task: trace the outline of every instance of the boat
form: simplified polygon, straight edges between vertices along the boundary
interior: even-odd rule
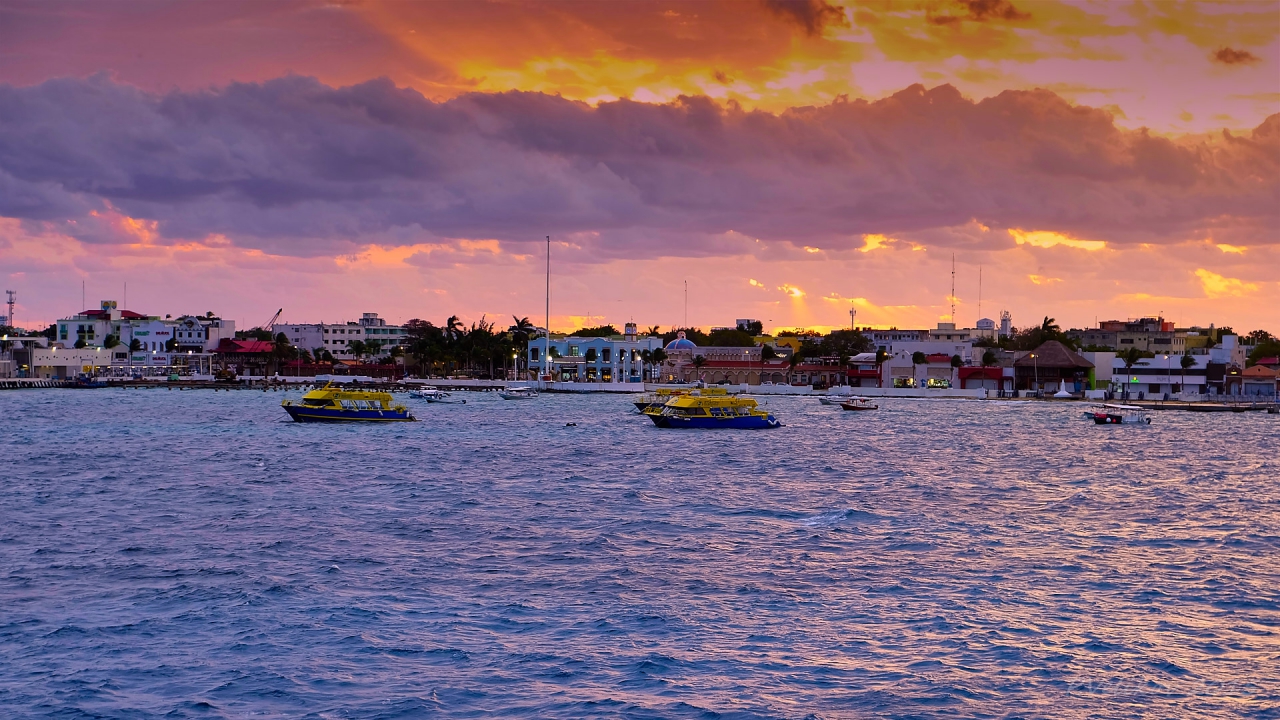
[[[306,393],[299,404],[286,398],[281,405],[296,422],[372,421],[412,421],[417,420],[404,405],[394,405],[391,393],[383,392],[348,390],[329,382],[323,387]]]
[[[108,387],[108,382],[94,377],[85,373],[81,373],[72,380],[69,387],[76,389],[99,389]]]
[[[429,403],[458,404],[465,404],[467,400],[460,398],[454,398],[452,393],[440,390],[433,387],[426,387],[410,391],[409,396],[412,398],[425,400]]]
[[[538,397],[538,392],[531,387],[523,386],[511,387],[499,392],[499,395],[505,400],[511,400],[534,399]]]
[[[640,412],[652,406],[661,406],[674,397],[689,394],[692,390],[700,388],[659,388],[652,392],[643,394],[634,399],[633,403]],[[729,395],[726,388],[701,388],[702,395]]]
[[[768,412],[758,409],[755,399],[718,393],[703,394],[704,390],[695,390],[672,398],[662,405],[652,405],[643,411],[659,428],[694,428],[761,429],[778,427],[782,424]]]
[[[878,406],[873,402],[871,398],[863,397],[851,397],[839,404],[845,411],[857,411],[878,410]]]
[[[1138,406],[1114,404],[1102,404],[1096,406],[1088,416],[1097,424],[1101,425],[1108,424],[1150,424],[1151,420],[1147,415],[1145,408]]]
[[[840,397],[820,396],[818,399],[821,404],[826,406],[839,405],[845,401]]]

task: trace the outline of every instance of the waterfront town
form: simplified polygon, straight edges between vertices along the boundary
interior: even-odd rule
[[[918,329],[857,327],[826,332],[764,328],[761,321],[749,318],[706,329],[601,325],[572,332],[550,332],[516,316],[509,325],[483,319],[466,326],[453,316],[440,325],[417,319],[393,325],[373,311],[341,322],[281,322],[281,310],[262,325],[245,329],[215,314],[150,314],[123,309],[112,299],[36,330],[15,328],[5,316],[0,322],[0,378],[66,380],[82,377],[121,381],[354,377],[371,379],[446,378],[571,384],[576,390],[615,389],[621,383],[703,383],[753,387],[874,388],[911,391],[984,390],[987,397],[1065,392],[1077,398],[1118,394],[1129,398],[1204,399],[1220,396],[1275,399],[1280,381],[1280,341],[1263,329],[1240,333],[1226,327],[1178,327],[1161,317],[1099,321],[1096,327],[1063,330],[1049,317],[1028,327],[1016,327],[1008,311],[963,327],[947,322]]]

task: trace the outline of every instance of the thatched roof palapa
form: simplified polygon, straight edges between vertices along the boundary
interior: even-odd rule
[[[1092,363],[1060,342],[1056,341],[1047,341],[1026,355],[1014,361],[1014,367],[1036,367],[1044,369],[1053,368],[1086,370],[1096,367]]]

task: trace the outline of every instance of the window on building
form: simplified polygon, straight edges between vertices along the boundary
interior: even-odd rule
[[[569,345],[569,356],[574,357],[579,356],[579,347],[575,345]]]
[[[602,361],[606,363],[611,362],[611,348],[603,348],[602,351]]]
[[[539,348],[535,347],[530,347],[530,360],[534,362],[539,361]]]

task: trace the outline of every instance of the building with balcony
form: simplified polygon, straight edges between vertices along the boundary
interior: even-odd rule
[[[553,380],[563,382],[644,382],[645,369],[641,354],[647,350],[651,352],[662,347],[661,337],[639,336],[634,323],[627,323],[624,334],[608,337],[579,337],[552,333],[550,337],[531,342],[528,349],[528,367],[541,371],[545,364]],[[550,352],[550,358],[545,358],[543,352]]]

